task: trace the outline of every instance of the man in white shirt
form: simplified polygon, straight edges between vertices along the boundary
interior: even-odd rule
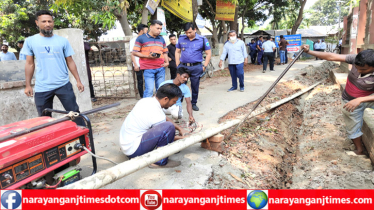
[[[263,72],[264,73],[266,72],[268,61],[270,62],[270,71],[274,71],[274,52],[276,48],[276,46],[274,42],[271,41],[270,42],[268,37],[265,37],[265,41],[266,40],[262,45],[263,50],[264,54]]]
[[[133,63],[134,70],[136,74],[137,78],[137,81],[138,85],[137,85],[140,97],[141,98],[143,98],[143,92],[144,94],[143,85],[143,70],[145,69],[141,69],[139,61],[139,57],[135,56],[131,53],[131,58]],[[138,37],[148,32],[148,26],[144,24],[140,24],[137,26],[138,36],[130,40],[130,52],[132,52],[133,49],[137,38]]]
[[[314,48],[315,51],[321,51],[321,41],[319,38],[318,41],[315,43]],[[317,56],[316,59],[317,60],[318,60]]]
[[[320,46],[320,51],[324,52],[326,49],[326,44],[324,40],[322,40],[322,42]]]
[[[135,157],[140,156],[153,150],[171,143],[175,140],[182,139],[186,131],[177,125],[170,119],[165,116],[163,109],[166,109],[174,105],[181,96],[182,98],[182,92],[177,85],[170,83],[171,84],[166,84],[160,87],[157,92],[155,97],[144,98],[140,100],[126,118],[120,130],[120,145],[123,153],[129,157],[130,159]],[[151,168],[169,168],[178,166],[182,163],[178,161],[169,160],[165,158],[149,166]],[[180,136],[175,136],[175,128],[179,131]]]

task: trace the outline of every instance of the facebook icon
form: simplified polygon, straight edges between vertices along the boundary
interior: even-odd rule
[[[1,209],[21,209],[22,205],[22,191],[20,190],[1,190]]]

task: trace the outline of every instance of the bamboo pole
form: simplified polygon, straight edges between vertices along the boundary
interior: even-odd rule
[[[220,132],[240,123],[242,119],[236,119],[224,123],[193,135],[162,147],[143,155],[124,162],[88,177],[59,189],[98,189],[103,187],[126,176],[162,159],[178,152],[192,145],[208,138]],[[291,96],[261,108],[251,113],[251,115],[247,118],[251,118],[267,111],[275,108],[309,91],[321,83],[319,82],[307,88],[306,88]]]

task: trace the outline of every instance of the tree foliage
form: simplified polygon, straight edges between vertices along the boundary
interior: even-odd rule
[[[0,39],[6,40],[14,47],[16,41],[25,39],[27,37],[35,34],[39,32],[35,23],[35,13],[40,10],[49,10],[53,5],[51,1],[45,0],[2,0],[0,3]],[[89,12],[81,12],[81,16],[75,16],[74,14],[67,12],[69,8],[62,7],[60,8],[53,8],[53,12],[55,23],[55,29],[74,27],[82,29],[86,35],[89,33],[91,37],[95,38],[106,32],[107,28],[102,26],[102,22],[94,23],[92,18],[93,14]]]
[[[310,17],[311,25],[326,26],[334,25],[339,23],[339,4],[334,0],[319,0],[306,12],[308,12]],[[341,22],[343,17],[348,15],[349,9],[349,4],[350,0],[341,0],[345,2],[346,3],[341,3],[341,18],[340,22]]]

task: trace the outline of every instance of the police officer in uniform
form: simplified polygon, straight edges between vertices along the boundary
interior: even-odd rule
[[[199,89],[200,77],[206,69],[206,68],[210,61],[211,57],[211,48],[207,39],[207,38],[196,33],[196,29],[193,23],[189,22],[190,23],[186,23],[184,27],[185,35],[180,35],[178,43],[176,46],[175,58],[177,67],[184,67],[188,69],[191,73],[191,77],[192,101],[191,100],[193,111],[199,111],[199,109],[196,104],[197,104]],[[204,50],[206,54],[206,58],[204,63],[202,65],[203,58],[202,54]]]
[[[249,48],[250,46],[250,51],[251,63],[254,64],[255,64],[256,59],[257,55],[257,45],[254,39],[251,40],[251,43],[248,44]]]
[[[257,57],[258,65],[262,65],[263,50],[262,48],[263,42],[263,38],[264,37],[260,36],[258,41],[257,42],[257,53],[258,51]]]

